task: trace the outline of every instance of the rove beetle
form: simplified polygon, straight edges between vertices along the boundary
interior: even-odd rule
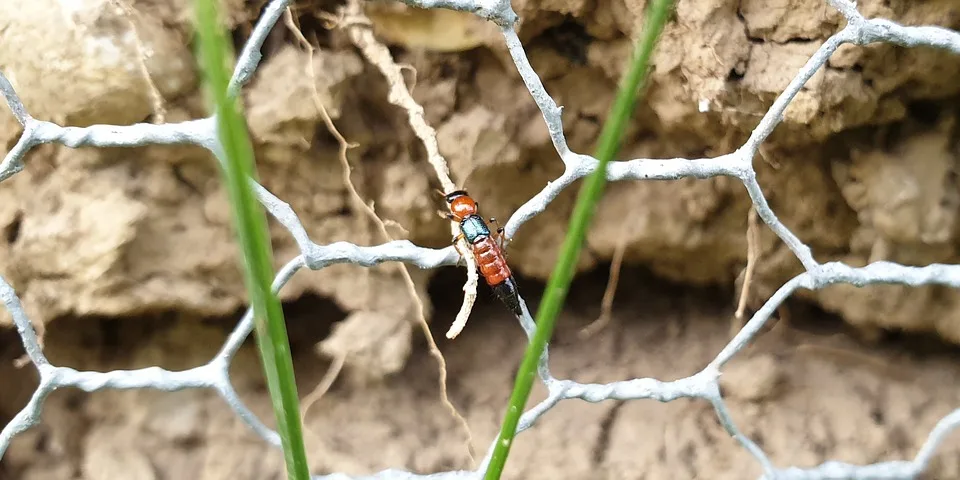
[[[523,315],[519,300],[517,285],[503,253],[503,227],[497,227],[496,234],[492,234],[486,223],[478,213],[478,203],[463,190],[458,190],[445,195],[450,213],[441,212],[442,216],[459,224],[460,233],[453,240],[454,247],[462,254],[456,244],[462,237],[469,244],[476,259],[480,273],[499,299],[510,308],[517,317]],[[496,224],[496,219],[491,217],[490,222]]]

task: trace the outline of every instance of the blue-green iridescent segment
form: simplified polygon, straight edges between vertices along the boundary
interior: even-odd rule
[[[464,219],[460,224],[460,229],[469,244],[473,244],[478,239],[484,236],[489,237],[491,234],[489,229],[481,217],[475,215],[471,215]]]

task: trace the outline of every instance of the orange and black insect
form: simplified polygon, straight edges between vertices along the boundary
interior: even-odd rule
[[[451,213],[443,213],[447,219],[458,222],[461,233],[454,238],[454,246],[459,239],[463,238],[470,244],[481,274],[499,299],[511,309],[515,315],[522,316],[517,285],[508,266],[502,249],[503,239],[503,227],[496,229],[496,235],[492,234],[486,223],[478,213],[478,203],[463,190],[457,190],[444,196]],[[491,217],[490,222],[496,224],[496,220]]]

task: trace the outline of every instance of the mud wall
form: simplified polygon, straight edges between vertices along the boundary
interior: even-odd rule
[[[152,146],[130,149],[72,149],[44,144],[28,156],[26,169],[0,187],[0,273],[12,283],[37,326],[101,316],[142,319],[160,312],[176,312],[187,325],[154,337],[161,344],[131,355],[140,363],[168,357],[172,348],[196,347],[196,318],[232,315],[245,301],[225,195],[212,159],[199,148]],[[823,261],[841,260],[854,265],[884,259],[912,265],[955,261],[960,184],[956,172],[957,57],[936,49],[878,45],[842,48],[800,93],[756,160],[760,183],[775,212]],[[315,85],[304,72],[307,55],[280,24],[264,47],[264,62],[243,94],[263,184],[297,212],[313,241],[376,244],[384,239],[349,199],[334,140],[308,97],[316,89],[341,132],[358,147],[350,150],[353,183],[390,223],[391,235],[436,248],[449,243],[448,226],[434,214],[440,203],[420,145],[400,111],[389,104],[383,76],[363,60],[340,30],[325,28],[323,12],[335,11],[332,3],[295,9],[304,34],[320,47],[313,57]],[[0,64],[34,117],[71,126],[181,121],[205,115],[189,42],[192,38],[186,1],[143,0],[128,11],[107,0],[85,0],[72,8],[51,0],[36,0],[0,12]],[[775,98],[824,39],[838,29],[841,17],[824,1],[744,2],[681,2],[656,54],[652,83],[629,128],[621,158],[717,156],[740,145]],[[485,214],[505,218],[563,170],[542,121],[494,27],[464,13],[414,10],[397,4],[371,4],[368,11],[377,33],[408,68],[408,83],[434,128],[455,180],[481,200]],[[618,243],[626,243],[625,263],[651,268],[660,278],[692,286],[738,286],[746,261],[747,194],[738,180],[719,178],[662,182],[618,182],[607,187],[580,268],[585,271],[609,261]],[[574,151],[590,152],[641,23],[644,2],[514,2],[522,20],[518,30],[534,68],[564,111],[565,134]],[[296,277],[281,293],[289,301],[308,293],[332,300],[348,316],[337,338],[363,354],[352,355],[350,372],[361,384],[423,363],[412,346],[414,306],[393,269],[337,265]],[[945,287],[839,287],[798,295],[838,315],[870,339],[883,330],[929,333],[960,344],[958,293]],[[549,276],[577,190],[572,187],[520,231],[509,250],[512,269],[532,281]],[[801,267],[774,234],[763,228],[750,303],[755,307]],[[945,0],[922,3],[866,1],[857,5],[861,13],[906,23],[959,27],[960,6]],[[258,15],[258,9],[234,0],[228,16],[240,46]],[[98,466],[111,455],[94,436],[61,440]],[[278,267],[299,252],[286,230],[272,224]],[[167,425],[136,425],[189,446],[201,434]],[[8,151],[22,132],[7,110],[0,108],[0,142]],[[408,461],[432,470],[458,463],[438,453]],[[925,424],[895,446],[903,458],[931,427]],[[112,419],[96,402],[80,421]],[[435,272],[411,270],[422,294]],[[59,414],[80,411],[69,397],[51,408]],[[97,369],[129,366],[79,359],[67,359]],[[135,433],[96,427],[94,434],[116,438]],[[325,466],[350,471],[352,460],[340,457]],[[877,440],[863,461],[874,461],[886,443]],[[130,465],[110,466],[126,472],[142,467],[134,455]],[[119,395],[105,403],[139,401],[137,396]],[[195,424],[204,413],[195,409],[182,424]],[[36,462],[14,451],[13,462]],[[936,404],[940,416],[952,399]],[[11,394],[15,405],[28,390]],[[264,460],[264,472],[279,465]]]
[[[22,296],[29,314],[40,324],[61,316],[136,315],[171,308],[198,315],[226,315],[245,301],[223,191],[211,158],[195,148],[78,149],[43,145],[29,156],[26,170],[0,188],[1,270]],[[909,264],[953,261],[956,255],[958,190],[955,129],[958,58],[940,50],[879,45],[843,48],[805,87],[757,158],[760,183],[778,216],[824,261],[834,259],[856,264],[883,259]],[[650,89],[628,130],[621,157],[715,156],[736,148],[821,41],[838,28],[839,14],[821,0],[782,2],[680,2],[658,50]],[[8,34],[0,45],[0,58],[33,116],[69,125],[185,120],[204,114],[191,53],[188,2],[139,1],[134,15],[105,0],[87,0],[73,10],[50,0],[40,0],[0,13],[0,24]],[[398,4],[374,4],[369,9],[379,36],[393,46],[397,61],[412,67],[408,78],[458,182],[481,199],[486,214],[504,218],[562,171],[539,113],[522,84],[494,26],[464,13],[414,10]],[[611,184],[589,237],[582,269],[610,259],[618,242],[626,241],[626,263],[647,265],[668,279],[695,284],[731,284],[742,274],[746,257],[747,194],[737,180],[719,179]],[[317,88],[341,132],[359,147],[350,151],[353,181],[383,217],[397,223],[392,234],[431,247],[450,241],[421,151],[399,110],[386,102],[384,81],[336,30],[325,29],[319,7],[296,12],[307,36],[318,41],[314,64]],[[304,53],[280,24],[265,47],[265,62],[244,95],[264,186],[292,205],[316,242],[380,243],[374,227],[350,205],[336,156],[337,145],[310,101]],[[591,151],[639,25],[643,1],[517,1],[521,37],[533,65],[564,111],[564,129],[573,150]],[[892,287],[833,288],[807,297],[869,332],[881,327],[934,333],[960,342],[958,294],[950,289]],[[344,309],[401,319],[412,314],[400,280],[386,268],[360,274],[353,266],[334,266],[296,279],[282,293],[288,300],[310,291],[334,299]],[[555,259],[575,190],[569,188],[548,210],[523,227],[510,247],[511,264],[523,276],[544,279]],[[909,24],[960,25],[960,7],[949,0],[919,3],[864,1],[859,11]],[[801,268],[782,244],[765,228],[752,299],[760,301]],[[230,18],[241,40],[259,12],[234,1]],[[274,228],[278,266],[295,255],[295,245],[283,229]],[[0,139],[10,149],[19,134],[17,123],[3,110]],[[699,113],[701,100],[710,105],[709,113]]]

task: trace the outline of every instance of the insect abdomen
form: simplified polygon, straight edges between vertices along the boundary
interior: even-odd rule
[[[515,281],[512,277],[508,277],[502,282],[491,287],[498,298],[512,310],[515,315],[519,316],[523,315],[519,300],[519,295],[517,286]]]
[[[473,250],[481,273],[498,298],[512,310],[515,315],[520,316],[524,315],[520,306],[517,286],[497,243],[489,235],[477,239],[473,246]]]
[[[477,239],[473,246],[474,254],[480,271],[489,285],[492,286],[498,285],[508,278],[513,276],[496,242],[490,236],[485,236]]]

